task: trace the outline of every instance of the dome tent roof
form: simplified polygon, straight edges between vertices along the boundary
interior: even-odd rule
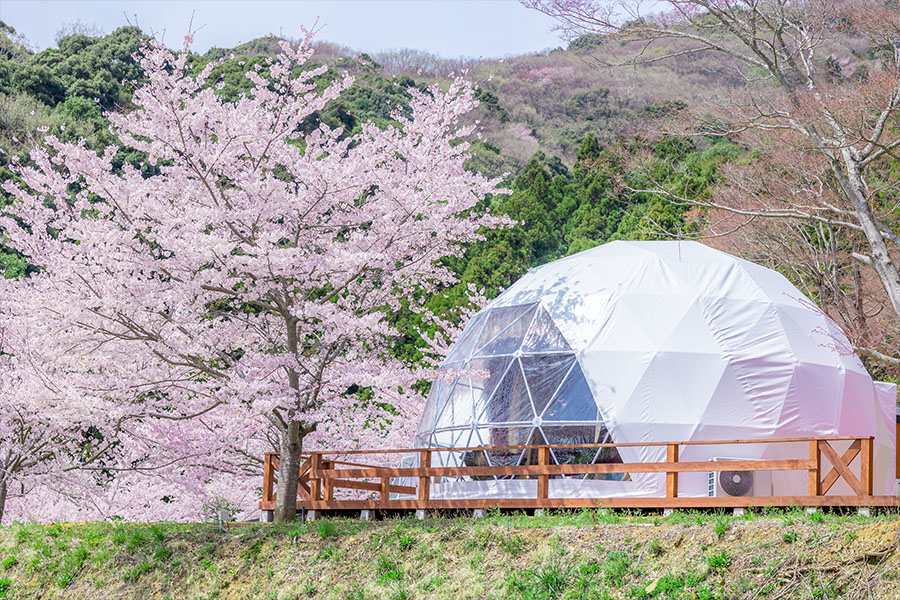
[[[676,441],[706,439],[754,439],[819,435],[872,435],[894,419],[893,400],[887,406],[887,387],[874,384],[840,328],[779,273],[694,242],[612,242],[531,270],[469,321],[441,368],[461,375],[438,383],[429,398],[416,441],[419,446],[497,445],[535,443]],[[621,449],[625,460],[652,460],[659,449]],[[659,477],[637,476],[636,487],[649,491]],[[521,462],[524,457],[503,456],[494,461]]]

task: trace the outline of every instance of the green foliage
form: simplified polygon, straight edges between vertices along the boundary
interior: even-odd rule
[[[560,564],[553,562],[535,569],[529,569],[523,572],[513,572],[506,579],[507,597],[525,600],[552,600],[561,597],[573,576],[572,570]]]
[[[715,520],[713,526],[714,531],[719,538],[723,538],[730,527],[730,518],[724,515],[719,515]]]
[[[394,560],[383,554],[379,554],[376,560],[376,571],[379,583],[384,584],[390,581],[401,581],[403,574],[398,565]]]
[[[706,558],[707,565],[714,570],[726,570],[730,565],[733,557],[725,551],[722,551],[718,553],[708,555]]]
[[[127,103],[129,92],[121,82],[141,80],[142,74],[139,66],[132,56],[141,46],[147,38],[137,27],[121,27],[111,34],[103,37],[91,37],[81,34],[69,35],[60,39],[56,49],[48,49],[20,61],[8,61],[3,65],[8,77],[1,78],[0,91],[5,94],[25,93],[50,106],[55,106],[68,98],[77,97],[98,101],[104,108],[111,109],[118,105]]]
[[[11,586],[11,579],[8,577],[2,577],[0,580],[0,598],[6,598]]]
[[[336,526],[332,521],[328,520],[320,520],[317,526],[318,534],[321,538],[325,538],[334,537],[340,535]]]

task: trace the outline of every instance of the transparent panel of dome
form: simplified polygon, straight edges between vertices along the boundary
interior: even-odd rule
[[[538,464],[539,458],[539,453],[537,449],[533,448],[524,451],[520,459],[519,464],[524,465],[531,465]],[[527,445],[544,445],[549,444],[540,429],[533,428],[528,439]],[[526,477],[516,477],[519,478],[528,478]]]
[[[559,422],[564,421],[572,422],[601,421],[601,415],[580,366],[576,364],[568,374],[542,416],[543,421]]]
[[[448,384],[444,381],[439,379],[433,382],[422,415],[417,433],[430,432],[434,427],[439,409],[443,408],[443,404],[449,394]]]
[[[534,414],[522,371],[518,360],[513,360],[508,370],[491,395],[486,407],[479,417],[478,423],[493,423],[522,422],[530,424],[534,418]]]
[[[599,424],[590,426],[542,426],[542,432],[550,444],[561,445],[588,445],[587,447],[571,448],[553,448],[552,453],[554,460],[560,464],[585,464],[618,463],[623,462],[616,448],[604,447],[599,445],[613,442],[605,425]],[[571,478],[585,479],[621,480],[624,474],[592,474],[572,476]],[[597,444],[595,447],[589,444]]]
[[[473,401],[475,405],[475,414],[480,415],[484,413],[489,399],[497,386],[506,374],[508,369],[516,364],[507,356],[496,357],[483,359],[477,358],[472,360],[467,370],[469,372],[474,396]]]
[[[533,428],[529,425],[517,427],[495,427],[480,430],[481,437],[487,446],[517,446],[526,445]],[[487,451],[487,458],[492,465],[509,466],[518,464],[524,451],[520,449],[499,449]]]
[[[497,335],[484,346],[476,350],[475,356],[485,356],[510,355],[520,349],[524,338],[534,318],[535,308],[526,312]]]
[[[446,403],[436,422],[436,429],[450,428],[472,423],[474,418],[473,391],[469,383],[468,377],[459,377],[450,392]]]
[[[520,347],[525,334],[530,324],[537,306],[536,304],[496,308],[489,310],[475,351],[473,356],[491,356],[511,353]]]
[[[522,356],[520,360],[534,407],[537,414],[541,414],[560,388],[565,378],[575,366],[576,362],[574,354],[544,354],[531,356]]]
[[[472,317],[458,340],[457,340],[444,362],[445,365],[465,361],[471,356],[481,335],[484,321],[488,312],[480,312]]]
[[[546,310],[541,307],[535,317],[529,330],[524,339],[522,348],[523,352],[530,353],[568,351],[570,347]]]

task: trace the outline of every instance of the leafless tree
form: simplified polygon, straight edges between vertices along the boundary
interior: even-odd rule
[[[854,234],[859,243],[847,256],[876,274],[892,310],[894,323],[900,316],[900,264],[898,260],[900,183],[896,166],[900,152],[900,9],[894,0],[667,0],[647,6],[665,12],[646,15],[639,0],[612,2],[597,0],[526,0],[522,3],[556,18],[563,30],[571,34],[600,33],[635,49],[625,62],[635,67],[714,51],[739,69],[744,83],[727,96],[714,99],[683,128],[695,133],[733,136],[747,146],[758,159],[731,166],[722,176],[722,183],[709,198],[689,197],[656,185],[646,191],[666,193],[673,200],[710,210],[725,211],[750,221],[757,217],[808,223]],[[868,349],[870,355],[888,364],[898,364],[895,347],[888,353]]]

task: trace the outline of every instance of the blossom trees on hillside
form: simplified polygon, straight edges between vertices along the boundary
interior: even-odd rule
[[[733,92],[711,100],[681,131],[736,137],[760,157],[748,166],[736,165],[722,171],[724,185],[710,198],[696,198],[658,187],[649,190],[686,204],[742,216],[746,222],[761,217],[792,221],[807,229],[822,226],[854,237],[847,255],[874,274],[884,291],[895,322],[900,316],[900,267],[895,250],[900,243],[900,225],[895,214],[899,193],[896,166],[900,154],[900,14],[895,3],[876,0],[673,0],[647,5],[638,1],[608,2],[600,0],[522,0],[524,4],[557,18],[562,28],[571,33],[595,32],[632,46],[636,51],[626,63],[645,65],[713,52],[733,66],[742,83]],[[900,365],[895,343],[890,355],[868,349],[868,353],[892,365]],[[645,5],[658,14],[643,13]]]
[[[313,431],[343,446],[371,442],[383,434],[378,422],[390,422],[394,432],[415,416],[414,372],[391,357],[390,347],[397,334],[384,317],[417,292],[433,290],[453,280],[438,261],[478,237],[478,229],[502,224],[471,210],[497,183],[462,169],[472,128],[459,126],[458,119],[475,105],[472,85],[456,79],[448,90],[413,91],[409,113],[395,115],[398,125],[384,129],[365,124],[355,136],[322,126],[306,137],[300,135],[300,124],[351,84],[349,76],[330,80],[325,68],[304,65],[311,53],[309,36],[298,46],[281,43],[282,53],[248,74],[253,90],[232,103],[219,98],[210,76],[214,63],[193,75],[186,52],[175,54],[153,41],[138,58],[148,82],[133,93],[134,111],[107,115],[120,142],[146,154],[151,171],[114,164],[115,146],[98,153],[51,137],[31,155],[33,166],[18,165],[19,184],[5,184],[16,200],[0,220],[11,244],[41,270],[17,285],[17,310],[33,347],[53,348],[53,387],[71,397],[90,389],[104,407],[117,407],[124,422],[149,431],[128,434],[134,439],[172,441],[170,451],[213,468],[226,450],[236,457],[257,454],[268,439],[281,453],[276,521],[293,519],[302,444]]]

